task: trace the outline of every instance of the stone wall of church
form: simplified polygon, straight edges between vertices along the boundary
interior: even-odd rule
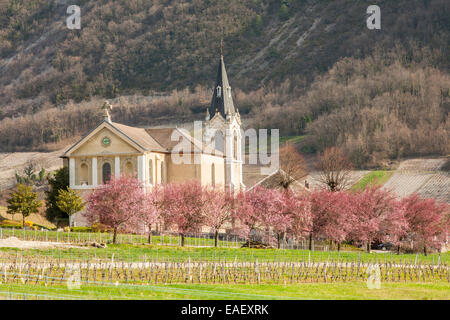
[[[225,186],[225,174],[224,159],[221,157],[203,154],[201,156],[201,178],[200,178],[202,185],[209,185],[213,184],[216,186]]]
[[[173,158],[172,160],[172,155],[168,155],[167,169],[168,177],[168,183],[177,182],[181,182],[189,180],[201,180],[201,173],[200,164],[194,164],[194,160],[193,155],[189,155],[189,161],[192,164],[180,163],[174,163]]]

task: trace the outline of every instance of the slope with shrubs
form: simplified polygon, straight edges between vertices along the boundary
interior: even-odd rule
[[[378,4],[382,9],[382,30],[375,32],[366,28],[366,11],[368,4],[363,1],[329,0],[157,0],[153,1],[137,0],[80,0],[70,2],[81,7],[81,30],[69,30],[65,24],[68,1],[54,0],[12,0],[0,2],[0,118],[30,114],[54,105],[87,100],[94,96],[113,97],[119,94],[147,94],[154,91],[168,91],[201,85],[210,85],[216,67],[220,38],[225,37],[224,51],[234,87],[249,91],[266,86],[277,87],[287,79],[291,81],[291,90],[303,92],[316,77],[325,72],[343,57],[362,58],[373,52],[375,44],[387,50],[399,45],[405,47],[409,55],[416,50],[414,43],[430,48],[433,53],[432,66],[449,70],[449,53],[450,7],[447,0],[407,0],[377,0],[369,4]]]
[[[401,50],[396,52],[383,53],[379,52],[363,60],[345,58],[337,63],[329,72],[315,81],[308,93],[287,103],[267,107],[262,113],[258,114],[258,122],[261,127],[269,126],[281,128],[284,134],[306,132],[307,136],[303,143],[305,149],[320,151],[327,147],[338,145],[347,150],[355,166],[382,166],[385,159],[394,159],[410,156],[445,155],[450,152],[450,140],[449,136],[450,78],[449,74],[426,65],[427,59],[422,56],[420,63],[405,61],[407,53]],[[419,51],[416,55],[427,54]]]
[[[382,8],[383,28],[377,32],[368,30],[365,25],[366,3],[353,1],[288,0],[284,1],[266,0],[223,1],[213,0],[181,1],[143,1],[81,0],[76,3],[82,7],[82,29],[70,31],[64,25],[67,5],[63,1],[14,0],[0,3],[0,151],[55,150],[83,135],[98,122],[101,99],[129,95],[159,96],[154,92],[167,92],[164,98],[115,104],[114,120],[132,125],[151,125],[165,119],[172,122],[202,118],[211,96],[208,90],[214,79],[220,37],[225,33],[225,56],[236,102],[241,113],[250,115],[247,126],[281,128],[282,135],[306,135],[302,142],[305,151],[319,151],[334,144],[346,149],[357,167],[381,165],[385,159],[416,155],[441,155],[449,152],[449,54],[450,6],[446,0],[413,1],[374,1]]]

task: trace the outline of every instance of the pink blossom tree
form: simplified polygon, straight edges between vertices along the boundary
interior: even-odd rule
[[[205,224],[204,207],[205,199],[203,195],[203,188],[199,182],[195,181],[187,181],[189,182],[163,185],[162,190],[161,211],[167,227],[175,227],[181,235],[181,246],[184,246],[185,242],[185,235],[189,232],[196,232]]]
[[[366,242],[367,246],[367,251],[370,252],[370,247],[373,240],[385,241],[388,240],[394,243],[398,243],[402,236],[406,233],[407,225],[404,209],[389,190],[385,190],[378,186],[365,189],[364,191],[352,194],[350,201],[351,205],[350,207],[352,219],[351,237],[356,240]]]
[[[425,256],[427,253],[427,248],[431,248],[440,249],[442,244],[445,240],[449,232],[449,222],[448,217],[450,208],[449,205],[443,202],[439,203],[434,199],[422,199],[416,194],[414,194],[402,200],[402,204],[405,210],[405,214],[409,229],[408,236],[415,242],[423,247]]]
[[[273,225],[277,221],[282,221],[283,219],[277,215],[282,209],[282,204],[280,194],[278,191],[264,188],[265,187],[257,186],[247,192],[240,192],[237,196],[236,201],[237,205],[234,211],[234,221],[239,226],[237,230],[248,239],[250,245],[250,238],[251,232],[258,229],[262,229],[268,231],[268,228]]]
[[[206,225],[212,229],[214,233],[214,243],[216,248],[218,244],[218,235],[219,231],[227,222],[231,222],[232,218],[234,201],[234,197],[227,192],[221,189],[215,188],[205,188],[203,192],[204,202],[204,211],[205,221]]]
[[[309,198],[309,194],[305,193],[300,193],[298,194],[290,190],[287,190],[282,193],[282,197],[284,214],[290,216],[290,224],[288,225],[287,232],[291,235],[297,237],[303,237],[309,234],[312,226],[312,220],[311,203]]]
[[[112,228],[114,233],[113,236],[113,243],[116,243],[117,234],[118,230],[127,231],[133,231],[136,227],[136,218],[142,215],[147,209],[147,201],[145,193],[140,181],[131,177],[123,176],[119,178],[111,180],[106,184],[100,186],[91,193],[88,198],[88,207],[85,216],[90,223],[98,222]]]
[[[160,217],[161,208],[161,192],[160,187],[155,187],[151,192],[147,193],[144,205],[146,207],[138,213],[141,213],[136,217],[139,223],[141,223],[145,226],[148,231],[148,243],[150,244],[151,242],[152,226],[158,222]]]
[[[344,191],[339,191],[333,192],[323,189],[324,190],[313,191],[310,196],[311,204],[312,222],[310,232],[310,251],[311,249],[311,241],[313,236],[323,237],[337,243],[338,247],[340,251],[340,245],[347,237],[351,229],[353,222],[353,217],[349,209],[349,206],[351,202],[350,195]]]

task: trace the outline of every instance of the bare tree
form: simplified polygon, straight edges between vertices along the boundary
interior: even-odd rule
[[[329,190],[333,192],[342,190],[349,186],[350,170],[352,169],[352,165],[350,161],[342,149],[334,147],[332,147],[324,150],[319,156],[317,165],[317,169],[321,172],[319,180],[326,185]]]
[[[292,143],[288,143],[281,148],[279,153],[280,163],[280,168],[282,171],[277,175],[276,184],[284,189],[288,189],[294,182],[299,180],[307,174],[307,168],[306,163],[302,155],[298,151],[296,147]]]

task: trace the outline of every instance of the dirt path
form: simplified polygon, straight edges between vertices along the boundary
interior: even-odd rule
[[[11,237],[4,239],[0,239],[0,247],[7,248],[31,249],[35,249],[58,248],[87,248],[85,247],[76,246],[66,243],[51,242],[33,241],[24,241],[19,239],[15,237]]]

